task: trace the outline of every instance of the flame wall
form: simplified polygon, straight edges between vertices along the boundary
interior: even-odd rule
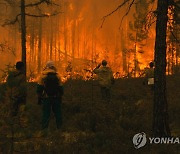
[[[135,9],[133,6],[127,17],[123,21],[122,25],[120,26],[121,19],[128,9],[128,4],[106,19],[101,29],[102,17],[116,8],[123,0],[59,0],[53,2],[55,2],[60,6],[49,5],[43,4],[39,6],[39,9],[35,8],[30,8],[26,9],[27,13],[37,14],[42,13],[51,14],[56,11],[63,13],[47,18],[36,18],[28,17],[26,18],[27,24],[27,56],[28,72],[32,72],[36,73],[42,70],[46,62],[51,59],[54,60],[60,72],[64,74],[68,65],[72,65],[73,71],[80,74],[83,74],[83,70],[92,70],[101,60],[106,59],[114,72],[119,72],[120,76],[127,74],[127,71],[124,71],[123,66],[123,51],[124,49],[128,50],[134,48],[134,42],[129,41],[128,34],[131,31],[129,27],[129,22],[134,20],[133,15],[135,13]],[[21,58],[20,35],[20,24],[16,23],[15,25],[9,27],[1,28],[0,29],[3,35],[0,36],[1,41],[3,40],[7,40],[11,46],[16,49],[16,57],[11,56],[13,60],[9,59],[8,57],[4,58],[13,63]],[[144,53],[138,52],[142,50],[137,43],[136,46],[137,58],[139,62],[138,65],[139,71],[148,65],[149,61],[153,60],[155,30],[153,25],[149,31],[149,37],[144,42],[145,46],[143,46]],[[133,53],[129,52],[126,52],[125,57],[129,73],[133,68]],[[12,17],[12,14],[18,14],[19,8],[12,10],[12,7],[8,7],[8,12],[6,18]],[[33,2],[35,1],[27,1],[27,3]],[[7,60],[2,63],[6,64]]]

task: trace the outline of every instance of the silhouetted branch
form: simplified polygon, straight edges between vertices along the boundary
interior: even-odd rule
[[[121,26],[124,19],[129,13],[133,4],[134,4],[135,0],[132,0],[132,1],[129,6],[127,11],[122,18],[121,21],[119,28],[119,30]]]
[[[61,12],[56,12],[52,14],[44,13],[46,14],[35,15],[26,13],[26,16],[35,17],[48,17],[55,16],[60,13],[63,13]]]
[[[180,42],[173,32],[174,31],[170,31],[172,35],[178,44],[179,42],[180,44]]]
[[[46,14],[35,15],[26,13],[27,16],[34,17],[49,17],[58,15],[60,13],[64,13],[62,12],[56,12],[52,14],[44,13]],[[7,25],[11,25],[15,24],[18,20],[18,17],[22,14],[18,14],[14,20],[10,21],[9,20],[7,21],[2,25],[3,27]]]
[[[14,6],[15,2],[14,0],[4,0],[6,3],[12,6]]]
[[[149,29],[156,21],[156,19],[148,24],[148,28],[146,29]]]
[[[111,15],[117,11],[128,2],[131,0],[124,0],[124,2],[120,4],[117,8],[108,14],[103,17],[102,20],[103,20],[100,28],[102,28],[105,21],[107,17],[111,16]],[[134,1],[135,0],[133,0],[133,1]]]
[[[25,5],[25,7],[31,7],[39,5],[45,2],[47,2],[47,0],[41,0],[38,2]]]
[[[43,3],[46,3],[48,5],[53,5],[60,6],[58,4],[51,2],[49,1],[51,0],[41,0],[38,2],[25,5],[25,7],[30,7],[37,6]]]
[[[150,28],[152,24],[156,22],[156,16],[157,18],[156,13],[157,15],[156,11],[149,11],[144,20],[146,20],[145,25],[144,23],[144,28],[145,30],[149,30],[149,28]]]
[[[11,25],[15,24],[18,20],[18,17],[22,14],[19,14],[15,16],[17,17],[13,20],[9,21],[10,20],[7,21],[2,25],[3,27],[7,25]]]
[[[3,52],[11,52],[15,57],[15,49],[9,46],[9,43],[8,45],[6,41],[2,43],[0,43],[0,53]]]

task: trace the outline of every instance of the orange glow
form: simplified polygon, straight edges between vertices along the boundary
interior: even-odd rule
[[[72,3],[71,2],[69,6],[70,10],[71,10],[75,9],[74,8]]]
[[[103,3],[96,0],[88,1],[90,0],[85,0],[81,3],[76,0],[59,1],[59,5],[62,6],[61,11],[64,12],[49,18],[27,18],[27,67],[28,75],[31,76],[30,80],[34,81],[33,77],[37,77],[41,70],[42,71],[47,61],[51,60],[55,61],[56,66],[63,80],[64,81],[71,77],[74,78],[82,78],[86,80],[93,78],[91,71],[104,59],[107,59],[109,65],[112,69],[116,77],[123,77],[133,73],[135,62],[137,71],[136,76],[138,77],[144,69],[148,66],[149,62],[153,60],[154,56],[155,30],[154,24],[149,30],[149,37],[141,43],[135,43],[129,40],[129,36],[128,35],[131,30],[129,27],[129,22],[134,20],[133,13],[135,13],[135,8],[132,8],[131,12],[123,22],[122,26],[119,30],[119,24],[122,17],[126,10],[122,8],[119,13],[113,15],[106,20],[102,28],[100,28],[102,21],[102,17],[108,12],[117,6],[118,2],[114,2],[110,3],[109,0],[104,0]],[[0,31],[7,34],[5,38],[8,39],[9,43],[15,46],[17,53],[14,62],[21,59],[21,35],[19,32],[19,25],[15,25],[13,29],[9,28],[7,32],[1,28]],[[46,10],[47,11],[46,15],[50,16],[55,8],[51,8]],[[68,64],[72,66],[72,71],[67,71]],[[169,18],[172,18],[173,13],[169,9]],[[169,27],[173,26],[173,22],[169,22]],[[172,43],[168,48],[174,46]],[[136,57],[137,62],[133,61]],[[172,55],[168,57],[172,58]],[[38,70],[40,66],[39,73]]]

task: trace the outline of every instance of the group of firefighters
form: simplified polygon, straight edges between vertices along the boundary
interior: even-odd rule
[[[61,110],[62,98],[64,92],[63,87],[60,76],[58,75],[57,70],[53,61],[48,61],[38,81],[37,88],[38,104],[43,106],[42,107],[42,130],[44,130],[48,128],[50,117],[51,110],[52,110],[55,116],[57,129],[60,129],[62,125],[62,114]],[[10,71],[7,80],[7,84],[10,90],[10,95],[9,95],[11,102],[12,105],[11,114],[13,117],[18,115],[18,111],[21,105],[25,104],[26,100],[26,91],[27,93],[26,78],[24,72],[24,66],[23,62],[20,61],[16,63],[16,68],[12,71]],[[114,83],[115,82],[111,68],[107,66],[107,62],[108,61],[104,60],[92,71],[98,76],[98,81],[100,86],[102,99],[103,102],[108,102],[108,104],[111,100],[111,95],[110,93],[111,87]],[[154,83],[154,69],[153,62],[150,63],[150,68],[146,70],[145,77],[146,80],[148,85],[152,86]]]

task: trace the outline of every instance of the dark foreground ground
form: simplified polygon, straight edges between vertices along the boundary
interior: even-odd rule
[[[139,149],[135,149],[132,140],[133,136],[137,133],[141,132],[145,132],[148,138],[152,136],[152,120],[153,98],[148,88],[142,84],[142,79],[117,79],[112,89],[112,99],[111,103],[107,104],[101,101],[100,96],[100,89],[95,81],[85,81],[77,80],[69,81],[64,85],[65,91],[62,104],[63,116],[63,125],[60,131],[56,131],[54,115],[52,114],[50,122],[49,132],[47,136],[43,136],[40,131],[41,121],[41,106],[37,106],[37,99],[35,91],[36,83],[30,83],[28,86],[28,95],[27,104],[24,111],[18,117],[13,119],[9,117],[8,99],[5,96],[4,92],[5,86],[3,85],[0,86],[0,134],[0,153],[10,153],[13,151],[14,153],[57,154],[80,154],[95,154],[93,153],[101,154],[134,154],[138,153],[151,154],[167,153],[176,154],[180,153],[180,145],[147,144],[143,147]],[[179,77],[171,77],[173,76],[167,78],[167,90],[169,109],[169,121],[172,135],[176,137],[180,137],[180,92]]]

